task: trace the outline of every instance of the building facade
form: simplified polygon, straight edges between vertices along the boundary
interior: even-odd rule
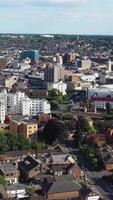
[[[30,98],[23,92],[17,91],[19,92],[13,93],[0,93],[1,100],[0,109],[0,114],[2,121],[3,121],[5,114],[9,114],[8,113],[12,114],[16,114],[25,115],[34,116],[38,114],[50,114],[51,112],[50,103],[45,99],[40,99],[34,98],[36,99]]]
[[[20,58],[21,60],[29,58],[31,60],[31,64],[33,64],[34,65],[35,63],[36,65],[39,60],[39,51],[37,50],[31,49],[33,50],[26,50],[21,52]]]
[[[53,82],[57,83],[57,82],[65,80],[64,79],[64,67],[49,65],[48,64],[45,68],[44,73],[44,80],[47,82]]]

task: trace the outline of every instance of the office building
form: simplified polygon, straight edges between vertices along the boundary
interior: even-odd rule
[[[77,60],[75,63],[76,67],[81,69],[82,70],[87,70],[91,68],[91,62],[92,64],[91,60]]]
[[[37,50],[31,49],[33,50],[25,50],[21,52],[20,58],[21,60],[26,59],[30,59],[31,61],[32,66],[33,65],[38,63],[39,59],[39,51]]]
[[[45,68],[44,73],[44,80],[47,82],[53,82],[57,83],[57,82],[65,80],[64,79],[64,67],[49,65],[48,64]]]
[[[70,52],[72,53],[68,53],[64,54],[63,59],[63,63],[66,64],[71,64],[75,63],[76,55],[74,52]]]
[[[113,61],[111,60],[109,60],[108,63],[108,70],[109,72],[113,72]]]

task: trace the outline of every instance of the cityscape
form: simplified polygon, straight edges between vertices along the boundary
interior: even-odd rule
[[[0,0],[0,105],[0,200],[105,200],[113,200],[113,29],[112,25],[113,19],[113,0],[94,0],[24,0],[20,1],[14,0]]]

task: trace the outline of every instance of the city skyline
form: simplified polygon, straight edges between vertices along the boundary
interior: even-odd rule
[[[59,33],[64,34],[86,34],[109,35],[113,35],[113,27],[111,26],[113,19],[113,1],[111,0],[105,1],[107,0],[49,0],[25,0],[21,1],[13,0],[0,0],[0,22],[1,26],[0,29],[0,33],[24,33],[55,34]]]

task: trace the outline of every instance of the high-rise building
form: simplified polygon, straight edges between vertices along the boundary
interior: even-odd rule
[[[64,67],[49,65],[47,65],[44,71],[44,80],[47,82],[53,82],[57,83],[57,82],[65,80],[64,79]]]
[[[77,60],[75,63],[75,64],[77,67],[83,69],[81,70],[86,70],[91,68],[91,60]]]
[[[113,61],[111,60],[109,60],[108,65],[108,70],[109,72],[113,72]]]
[[[20,58],[21,60],[26,59],[28,59],[28,57],[31,61],[32,66],[33,65],[38,63],[39,59],[39,51],[37,50],[31,49],[33,50],[25,50],[21,52]]]
[[[63,59],[63,63],[66,64],[74,63],[76,58],[76,54],[73,52],[68,53],[64,54]]]

